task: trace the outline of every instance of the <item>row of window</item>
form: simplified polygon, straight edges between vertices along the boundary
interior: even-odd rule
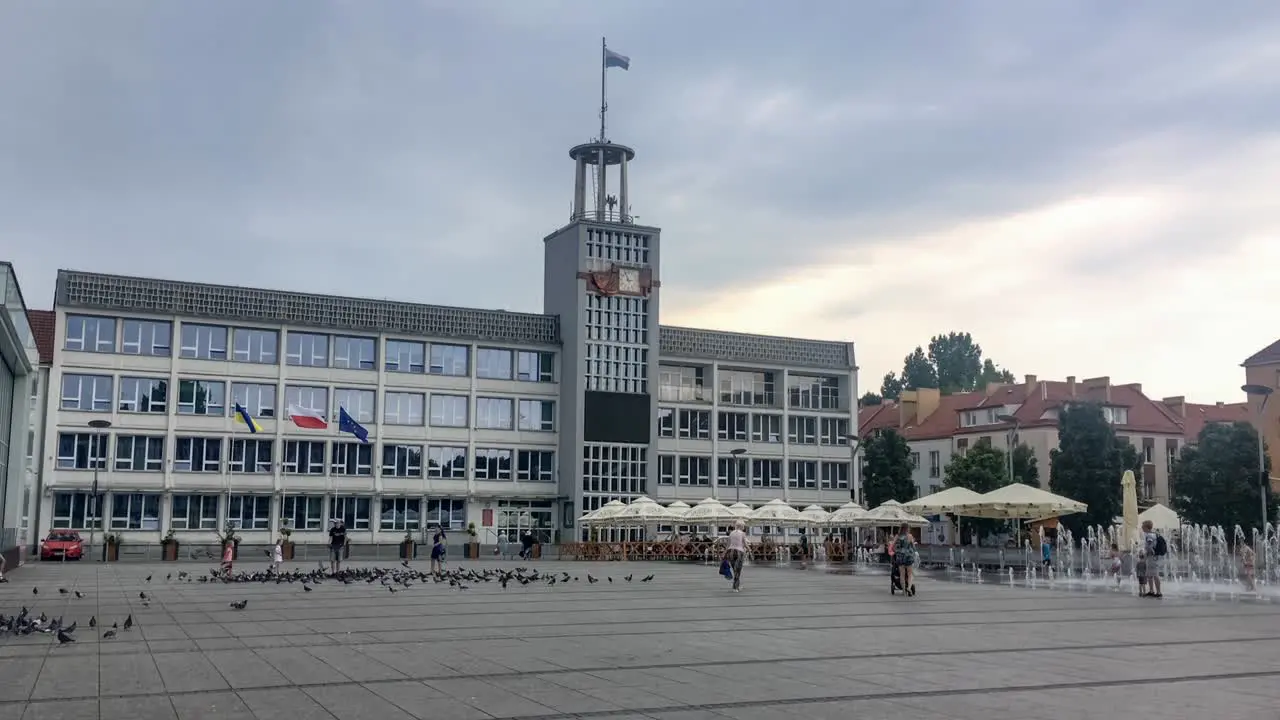
[[[720,411],[659,407],[658,436],[668,438],[711,439],[712,419],[714,413],[716,437],[721,440],[766,443],[781,443],[783,436],[783,416],[779,414]],[[849,420],[844,418],[798,415],[788,415],[786,419],[787,442],[791,444],[845,446],[849,441]]]
[[[716,461],[716,486],[728,487],[781,488],[783,461],[778,459],[753,459],[720,457]],[[850,489],[850,462],[833,461],[790,460],[787,464],[787,487],[794,489]],[[659,455],[659,485],[709,486],[711,482],[712,458],[703,456],[677,455]]]
[[[748,406],[777,407],[776,379],[777,373],[770,371],[756,371],[721,369],[718,373],[718,391],[720,404]],[[816,410],[841,410],[840,381],[836,377],[788,374],[786,384],[788,408]],[[710,402],[712,397],[707,376],[711,373],[709,368],[663,365],[659,369],[659,399],[666,402]]]
[[[555,482],[555,452],[550,450],[479,447],[469,454],[466,447],[383,443],[378,445],[353,442],[314,440],[284,440],[282,455],[278,458],[274,438],[229,438],[230,458],[223,457],[228,444],[228,438],[179,436],[174,439],[170,469],[175,472],[218,473],[225,471],[235,474],[273,474],[278,461],[282,474],[303,475],[373,476],[376,456],[382,477],[467,479],[469,467],[474,480],[542,482]],[[59,470],[112,470],[120,472],[163,472],[166,467],[166,438],[162,436],[115,434],[114,453],[108,453],[111,434],[59,433],[55,463]]]
[[[66,319],[63,348],[74,351],[168,357],[172,355],[173,323],[165,321],[70,315]],[[183,323],[180,328],[178,356],[182,358],[268,364],[277,364],[280,359],[280,330]],[[284,332],[284,363],[292,366],[377,370],[377,338],[294,331]],[[383,366],[388,372],[425,373],[453,376],[468,376],[472,370],[471,346],[465,345],[387,339],[383,347]],[[549,382],[554,380],[554,353],[481,347],[475,349],[474,366],[476,378]]]
[[[273,504],[278,513],[279,526],[299,530],[323,530],[327,519],[341,518],[349,530],[413,531],[433,527],[460,530],[466,527],[466,501],[461,499],[383,498],[377,501],[367,496],[344,496],[288,495],[273,503],[270,495],[177,494],[170,498],[169,528],[177,531],[218,530],[228,522],[243,530],[270,530]],[[113,493],[105,507],[106,517],[99,517],[98,504],[90,493],[60,492],[54,494],[52,524],[54,528],[80,530],[96,529],[161,531],[163,495],[156,493]]]
[[[177,414],[225,416],[235,404],[242,405],[254,418],[274,418],[280,416],[282,407],[297,406],[337,418],[339,408],[345,409],[357,422],[396,425],[447,427],[468,427],[474,416],[474,427],[481,429],[555,431],[555,402],[548,400],[477,396],[474,401],[474,415],[470,396],[456,394],[383,391],[381,416],[377,410],[377,391],[370,389],[298,385],[286,385],[283,404],[277,401],[277,385],[268,383],[231,382],[230,403],[226,398],[226,381],[179,379],[176,403],[172,402],[168,379],[149,377],[119,377],[118,388],[112,390],[117,378],[107,375],[67,374],[62,377],[61,410],[95,412],[119,412],[163,414],[176,410]]]

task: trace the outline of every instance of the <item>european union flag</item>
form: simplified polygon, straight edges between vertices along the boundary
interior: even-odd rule
[[[351,434],[364,443],[368,443],[368,432],[366,428],[354,420],[345,409],[340,407],[340,413],[338,426],[339,432],[342,432]]]

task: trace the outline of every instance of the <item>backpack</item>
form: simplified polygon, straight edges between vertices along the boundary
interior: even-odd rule
[[[1161,535],[1157,535],[1156,538],[1153,550],[1153,554],[1157,557],[1161,557],[1167,555],[1168,549],[1166,539]]]
[[[899,562],[905,562],[910,559],[914,559],[914,547],[912,543],[904,537],[898,537],[894,543],[894,553]]]

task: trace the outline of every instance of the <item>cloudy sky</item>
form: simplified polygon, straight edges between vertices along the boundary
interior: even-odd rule
[[[663,229],[663,322],[856,341],[865,390],[933,333],[969,329],[998,364],[1043,377],[1110,375],[1117,382],[1141,381],[1153,396],[1185,394],[1198,401],[1238,399],[1242,358],[1276,339],[1280,256],[1280,4],[1260,2],[1061,0],[1056,2],[775,0],[134,0],[43,2],[1,0],[0,22],[0,256],[15,261],[31,307],[49,307],[57,267],[519,310],[541,310],[541,237],[566,221],[573,186],[567,148],[597,131],[600,36],[634,61],[630,71],[610,70],[610,137],[638,148],[631,179],[633,212]]]

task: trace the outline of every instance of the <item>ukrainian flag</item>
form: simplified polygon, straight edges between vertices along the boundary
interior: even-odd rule
[[[236,403],[234,407],[234,415],[235,421],[246,426],[250,433],[262,432],[262,428],[240,403]]]

